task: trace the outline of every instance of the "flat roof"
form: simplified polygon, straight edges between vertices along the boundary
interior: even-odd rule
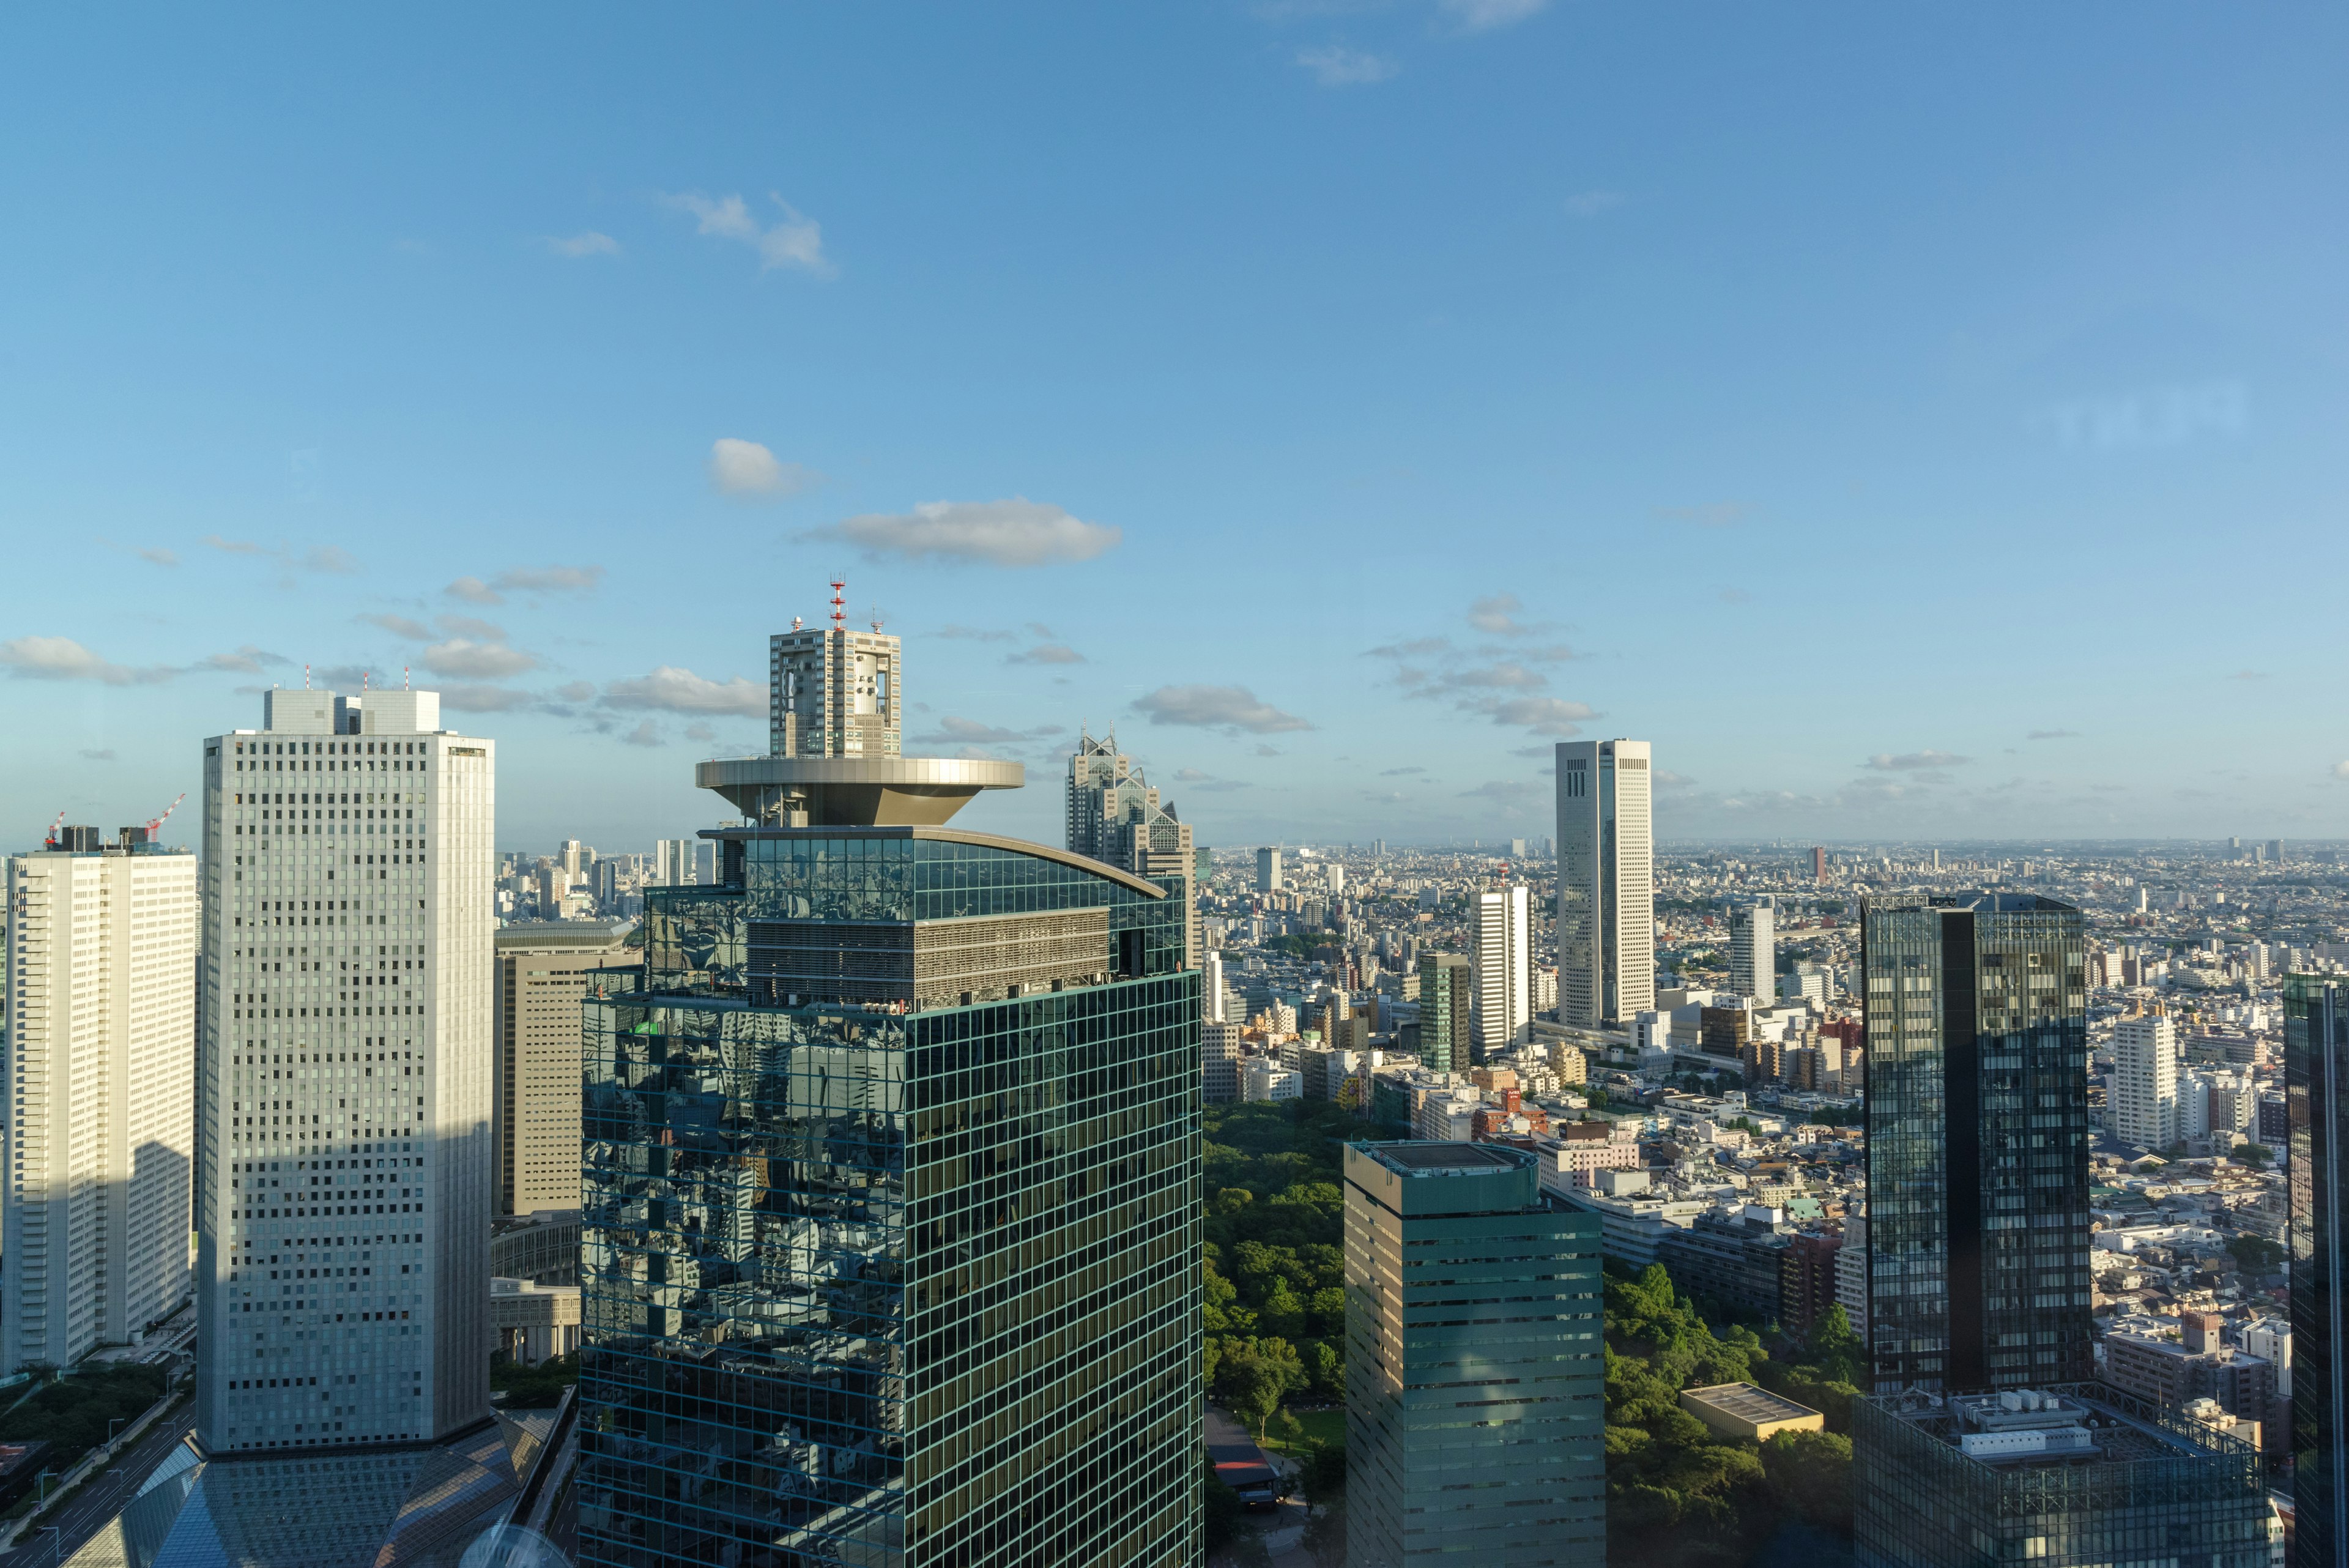
[[[1496,1169],[1517,1169],[1524,1158],[1514,1150],[1506,1152],[1489,1145],[1463,1142],[1428,1142],[1374,1143],[1360,1146],[1363,1151],[1401,1176],[1420,1176],[1466,1173],[1479,1174]]]
[[[1681,1397],[1702,1403],[1723,1413],[1756,1425],[1810,1417],[1822,1413],[1748,1383],[1735,1383],[1682,1390]]]

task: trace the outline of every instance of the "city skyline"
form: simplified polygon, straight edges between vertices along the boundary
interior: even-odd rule
[[[14,535],[60,562],[0,623],[0,693],[55,743],[0,760],[0,818],[23,845],[54,815],[149,814],[187,786],[188,716],[269,684],[437,683],[464,723],[507,740],[510,844],[667,837],[701,822],[680,758],[761,751],[764,674],[738,628],[821,616],[841,570],[854,626],[878,605],[929,705],[905,713],[908,745],[1055,763],[1081,728],[1109,725],[1208,844],[1538,834],[1555,739],[1629,732],[1657,745],[1660,838],[2338,836],[2349,829],[2349,732],[2303,713],[2306,676],[2339,662],[2336,624],[2251,610],[2279,559],[2321,577],[2349,563],[2328,442],[2344,395],[2327,345],[2344,225],[2315,202],[2345,111],[2322,72],[2349,24],[2330,12],[2033,18],[2029,40],[1927,16],[1845,11],[1827,51],[1760,18],[1719,12],[1700,72],[1669,18],[1531,4],[926,17],[879,48],[859,16],[740,15],[725,60],[646,21],[559,41],[518,18],[479,28],[457,64],[409,26],[321,15],[258,38],[164,16],[92,52],[70,16],[13,18],[16,53],[49,61],[0,110],[23,159],[5,177],[42,236],[1,261],[15,374],[0,397]],[[653,592],[652,550],[716,541],[759,568]],[[1052,802],[1040,794],[980,801],[972,824],[1050,842]],[[432,135],[385,136],[439,72],[450,86]],[[2188,778],[2169,762],[2181,713],[2219,760]],[[1904,634],[1920,622],[1964,631],[1965,658]]]

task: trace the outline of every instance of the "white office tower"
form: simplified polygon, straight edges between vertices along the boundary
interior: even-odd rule
[[[1520,884],[1479,893],[1475,896],[1474,962],[1475,1054],[1478,1061],[1487,1061],[1509,1045],[1529,1037],[1531,1012],[1531,950],[1529,888]]]
[[[2142,1015],[2123,1018],[2116,1023],[2109,1116],[2111,1137],[2124,1144],[2157,1151],[2184,1137],[2179,1112],[2179,1087],[2175,1028],[2168,1017]]]
[[[1559,1022],[1592,1029],[1624,1022],[1654,1007],[1653,876],[1651,802],[1651,747],[1648,742],[1620,740],[1560,742],[1557,748],[1558,883]]]
[[[198,1200],[198,1439],[214,1453],[432,1440],[488,1416],[489,1233],[492,1206],[493,742],[441,731],[435,692],[266,692],[263,727],[206,740],[203,982],[199,1094],[206,1180]]]
[[[1764,897],[1733,908],[1731,912],[1730,961],[1732,989],[1766,1007],[1775,999],[1775,903],[1770,898]]]
[[[1203,1022],[1221,1023],[1227,1021],[1226,1013],[1226,981],[1223,954],[1220,950],[1206,952],[1203,962],[1202,1003]]]
[[[670,887],[693,885],[696,841],[689,839],[662,839],[656,841],[652,881],[655,886]]]
[[[199,931],[196,857],[150,845],[147,828],[124,828],[117,844],[101,846],[95,827],[67,827],[53,848],[11,857],[6,863],[8,1006],[5,1064],[9,1167],[0,1214],[0,1254],[6,1258],[0,1321],[7,1372],[31,1366],[67,1366],[98,1345],[129,1344],[188,1301],[187,1244],[195,1133],[193,1105],[194,979]]]

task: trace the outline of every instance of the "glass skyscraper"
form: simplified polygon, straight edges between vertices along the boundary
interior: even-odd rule
[[[1401,1568],[1404,1563],[1473,1563],[1483,1568],[1562,1568],[1605,1559],[1605,1454],[1601,1220],[1598,1216],[1549,1208],[1540,1196],[1535,1156],[1496,1144],[1411,1141],[1350,1145],[1344,1154],[1349,1564],[1353,1568]]]
[[[1871,899],[1864,906],[1869,1344],[1875,1389],[1971,1391],[2078,1381],[2094,1376],[2090,1289],[2084,921],[2077,909],[2034,894],[1972,893],[1919,899]]]
[[[2344,1410],[2349,1407],[2344,1345],[2349,1345],[2349,1296],[2343,1275],[2349,1263],[2343,1189],[2349,1142],[2349,983],[2334,976],[2305,974],[2288,977],[2284,989],[2288,1137],[2289,1243],[2292,1334],[2292,1447],[2294,1459],[2294,1555],[2298,1564],[2334,1566],[2349,1548],[2349,1452],[2344,1452]]]
[[[607,972],[586,1005],[582,1264],[581,1559],[595,1563],[989,1568],[1074,1563],[1182,1567],[1200,1562],[1200,1011],[1178,890],[1059,849],[935,826],[947,762],[800,755],[715,763],[722,784],[764,820],[704,834],[720,851],[716,885],[649,889],[644,966]]]

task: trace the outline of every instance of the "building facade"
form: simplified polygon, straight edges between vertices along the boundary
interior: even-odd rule
[[[2179,1114],[2179,1075],[2175,1025],[2169,1018],[2159,1015],[2134,1015],[2116,1022],[2113,1047],[2115,1067],[2110,1101],[2111,1134],[2116,1141],[2155,1151],[2165,1150],[2185,1135]]]
[[[2084,925],[2077,909],[2032,894],[1970,893],[1943,898],[1871,899],[1863,904],[1862,971],[1866,987],[1870,1351],[1878,1392],[1919,1388],[1961,1392],[2079,1380],[2092,1375]]]
[[[187,1248],[195,1138],[193,1106],[194,982],[200,929],[196,857],[150,843],[147,828],[123,828],[116,843],[100,844],[95,827],[66,827],[55,847],[8,858],[6,944],[5,1122],[11,1162],[0,1197],[0,1339],[6,1370],[68,1366],[99,1345],[131,1343],[189,1301]]]
[[[2344,1181],[2349,1175],[2349,983],[2337,975],[2295,974],[2284,985],[2289,1215],[2287,1238],[2292,1282],[2290,1366],[2295,1501],[2294,1554],[2300,1568],[2336,1565],[2349,1550],[2349,1244]]]
[[[1766,897],[1736,905],[1731,911],[1730,949],[1731,989],[1750,999],[1754,1006],[1767,1007],[1777,1000],[1775,976],[1775,902]]]
[[[1475,958],[1474,1055],[1480,1062],[1526,1038],[1531,1019],[1531,946],[1529,889],[1521,884],[1476,893],[1475,907]]]
[[[626,961],[622,934],[609,923],[566,921],[504,926],[494,932],[495,965],[492,978],[495,1103],[492,1138],[496,1214],[512,1215],[577,1209],[580,1190],[582,1001],[596,971]]]
[[[869,633],[847,627],[841,583],[835,582],[830,624],[776,634],[770,639],[770,754],[780,757],[895,758],[901,754],[903,655],[899,639],[882,633],[877,623]]]
[[[1445,953],[1424,953],[1419,962],[1418,1055],[1423,1065],[1433,1071],[1464,1073],[1472,1066],[1472,966],[1466,957]]]
[[[1557,748],[1558,1021],[1582,1029],[1613,1026],[1655,1006],[1651,746],[1647,742],[1619,740],[1559,742]]]
[[[1533,1156],[1492,1143],[1408,1142],[1349,1145],[1344,1154],[1349,1564],[1362,1568],[1469,1561],[1496,1568],[1578,1568],[1605,1556],[1601,1229],[1596,1216],[1550,1208],[1541,1201]]]
[[[1263,846],[1257,849],[1257,890],[1260,893],[1277,892],[1284,888],[1283,857],[1281,849],[1274,846]]]
[[[206,1180],[198,1196],[198,1439],[214,1454],[426,1441],[467,1428],[488,1417],[488,1245],[493,1198],[492,1011],[494,742],[441,729],[437,693],[399,691],[353,697],[310,691],[265,692],[263,727],[204,741],[205,858],[198,1120]]]

